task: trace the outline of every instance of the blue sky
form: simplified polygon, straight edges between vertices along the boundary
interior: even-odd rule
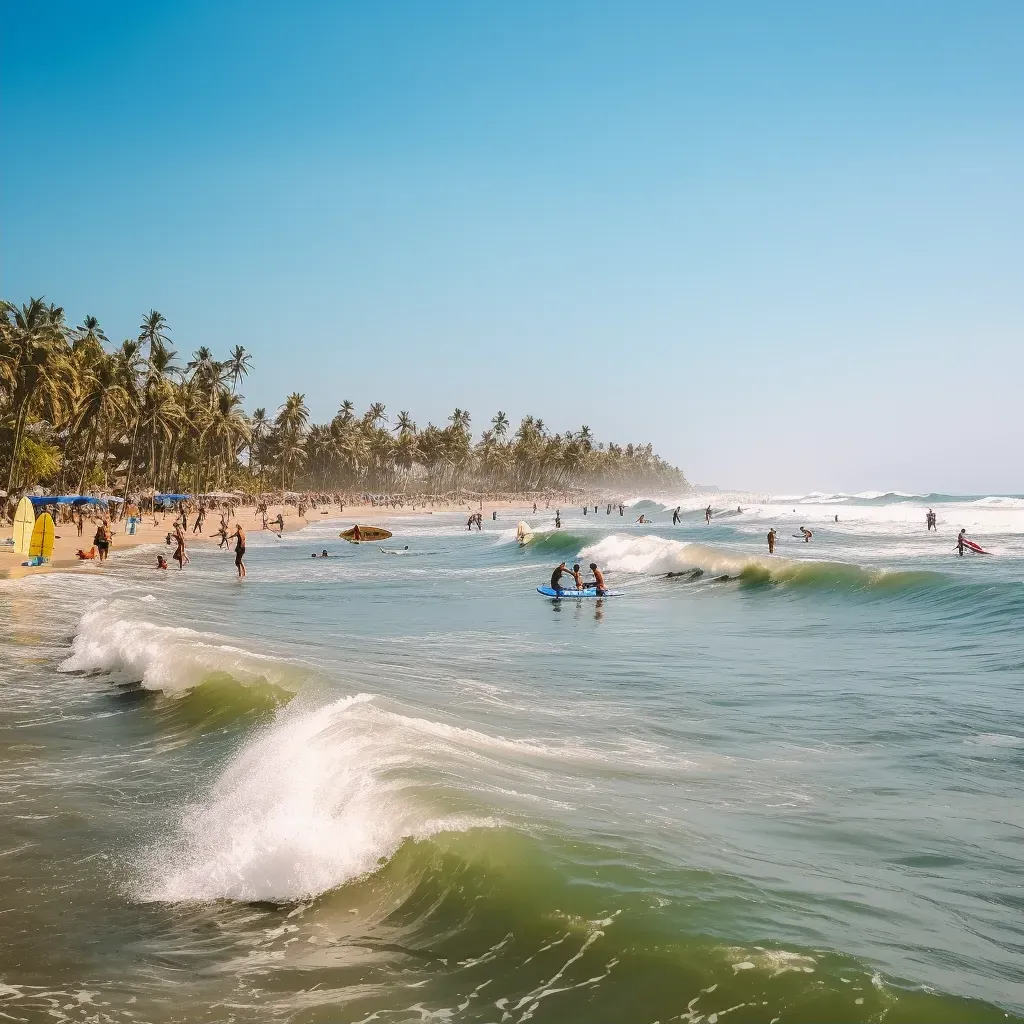
[[[0,100],[7,150],[0,172],[0,293],[19,302],[38,293],[64,305],[73,320],[96,314],[113,340],[135,334],[142,314],[155,306],[168,317],[179,352],[244,344],[255,356],[246,405],[276,407],[288,391],[303,391],[316,419],[329,419],[342,399],[410,410],[421,426],[467,406],[478,429],[499,407],[515,418],[532,411],[558,430],[588,423],[601,439],[650,441],[693,480],[765,491],[884,489],[1022,493],[1020,393],[1024,372],[1024,4],[356,3],[7,3]]]

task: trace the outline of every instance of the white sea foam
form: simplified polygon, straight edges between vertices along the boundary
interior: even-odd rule
[[[737,575],[746,570],[758,568],[774,572],[794,564],[788,560],[756,556],[700,544],[688,543],[651,535],[633,535],[615,534],[585,548],[579,554],[580,559],[592,559],[610,571],[640,574],[662,574],[698,568],[711,575]]]
[[[433,753],[410,741],[410,731],[423,733],[415,722],[372,706],[373,695],[359,693],[314,710],[284,711],[274,725],[250,743],[230,762],[206,800],[185,812],[174,835],[145,854],[145,870],[134,895],[144,901],[202,901],[220,899],[293,901],[327,891],[378,868],[381,859],[391,856],[406,837],[422,838],[441,832],[494,826],[493,818],[445,813],[417,793],[417,773]]]
[[[72,651],[59,666],[62,672],[82,672],[101,671],[126,681],[140,681],[145,688],[178,695],[216,675],[225,675],[244,685],[263,682],[292,689],[309,673],[300,666],[247,651],[230,644],[215,634],[206,634],[184,627],[175,627],[149,622],[133,612],[132,603],[121,600],[100,601],[82,616],[72,643]]]

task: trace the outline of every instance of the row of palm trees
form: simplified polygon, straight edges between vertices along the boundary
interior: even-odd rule
[[[552,434],[541,419],[525,416],[513,434],[508,417],[499,411],[474,444],[469,412],[456,408],[445,424],[419,429],[406,410],[389,423],[384,403],[374,403],[361,416],[347,399],[329,423],[313,424],[303,394],[292,393],[272,417],[262,407],[247,416],[238,389],[251,366],[251,357],[240,344],[223,361],[201,346],[184,365],[173,348],[166,319],[154,309],[142,319],[137,337],[112,346],[94,316],[69,328],[63,309],[36,298],[20,306],[0,301],[0,480],[9,496],[39,484],[60,493],[178,491],[205,493],[217,490],[364,490],[439,494],[467,490],[523,492],[580,488],[685,488],[683,474],[656,456],[650,445],[596,444],[589,427]]]

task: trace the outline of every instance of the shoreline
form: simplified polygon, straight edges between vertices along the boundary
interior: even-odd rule
[[[294,505],[268,505],[268,518],[274,518],[280,512],[284,519],[284,528],[280,531],[268,527],[268,532],[298,532],[321,519],[375,525],[375,520],[475,512],[482,512],[486,520],[493,511],[528,508],[520,500],[498,499],[470,504],[447,503],[431,508],[393,508],[366,504],[346,505],[344,512],[332,505],[329,510],[308,509],[305,518],[300,518]],[[92,546],[91,537],[101,517],[86,518],[82,537],[78,537],[75,522],[58,524],[54,550],[50,562],[41,566],[25,566],[20,563],[28,556],[14,552],[7,548],[0,548],[0,580],[17,580],[50,573],[101,570],[106,563],[78,559],[75,552]],[[113,536],[108,563],[116,564],[120,553],[147,544],[163,545],[177,513],[158,513],[159,522],[154,524],[152,514],[144,514],[135,535],[124,534],[124,520],[112,524]],[[241,522],[248,535],[253,536],[264,532],[258,525],[256,505],[238,506],[238,510],[229,523]],[[193,534],[190,529],[186,536],[187,547],[214,545],[219,542],[217,534]],[[217,523],[219,513],[215,509],[208,514],[204,532]],[[195,520],[192,512],[190,522]]]

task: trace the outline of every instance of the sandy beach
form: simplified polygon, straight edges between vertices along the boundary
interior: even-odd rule
[[[481,512],[488,521],[492,513],[527,507],[522,500],[507,499],[460,504],[456,503],[439,504],[435,507],[397,508],[375,506],[368,504],[346,505],[343,513],[335,505],[329,509],[310,509],[304,518],[299,516],[294,505],[268,505],[268,519],[273,520],[281,513],[285,528],[271,532],[294,532],[319,519],[335,519],[347,524],[375,525],[378,518],[402,516],[426,517],[435,514]],[[17,579],[59,571],[102,571],[106,564],[95,560],[80,560],[77,556],[78,549],[89,550],[100,516],[86,517],[82,537],[78,536],[75,523],[58,524],[53,555],[49,563],[35,567],[22,565],[27,556],[13,552],[7,545],[0,550],[0,579]],[[125,534],[125,522],[119,521],[111,525],[113,536],[108,562],[116,565],[120,553],[147,544],[166,546],[167,533],[172,529],[176,514],[157,512],[155,523],[152,514],[146,513],[133,536]],[[213,511],[208,514],[202,535],[191,533],[195,512],[189,514],[190,529],[187,535],[188,548],[220,543],[216,531],[220,514]],[[231,522],[230,531],[238,521],[250,536],[261,532],[261,518],[253,505],[239,506]],[[0,537],[10,536],[11,527],[0,528]],[[602,502],[606,499],[593,499],[591,503]],[[538,504],[538,515],[543,506]]]

